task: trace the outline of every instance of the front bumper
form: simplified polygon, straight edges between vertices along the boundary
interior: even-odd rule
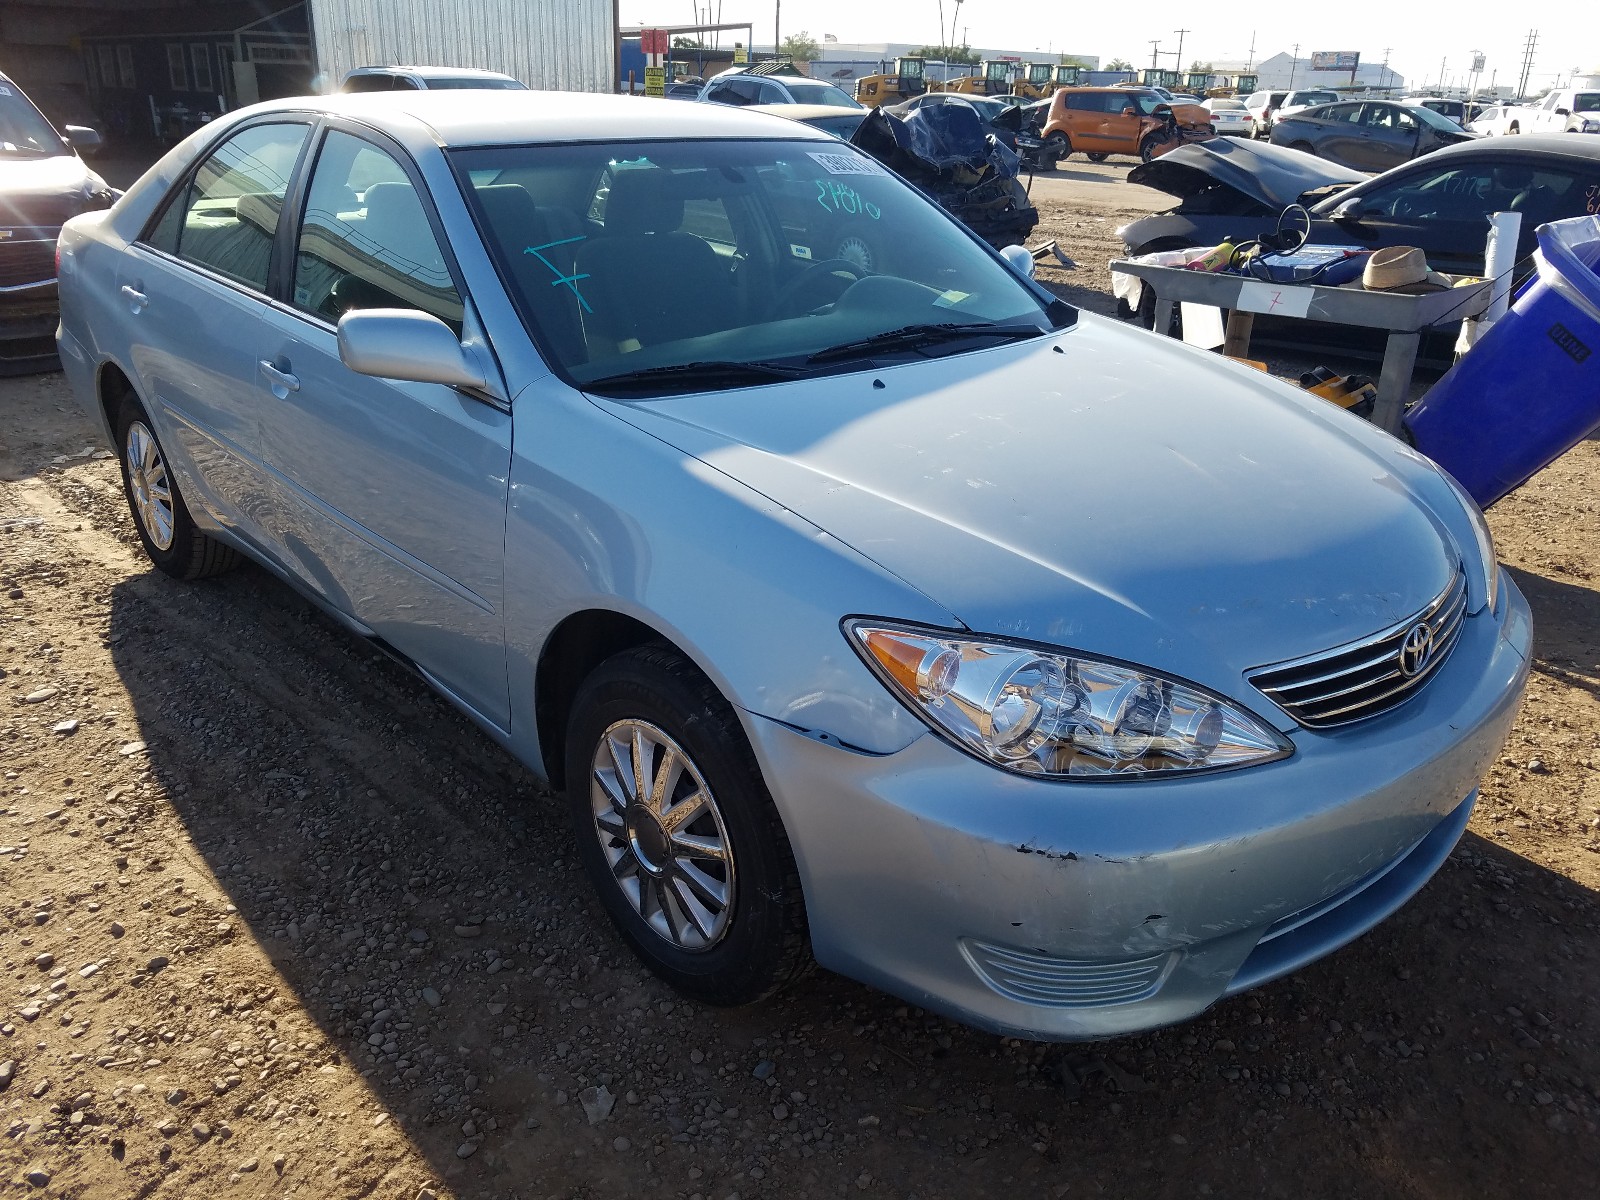
[[[56,279],[51,279],[20,286],[0,287],[0,375],[24,373],[56,368],[55,332],[59,317],[59,309]]]
[[[1343,729],[1295,733],[1296,755],[1279,763],[1216,775],[1125,783],[1064,783],[1023,779],[972,759],[930,733],[894,755],[867,756],[760,718],[747,721],[763,771],[789,831],[806,892],[813,949],[820,964],[968,1024],[1007,1035],[1050,1040],[1091,1039],[1131,1033],[1189,1019],[1222,997],[1294,970],[1350,942],[1403,904],[1439,867],[1466,825],[1478,781],[1504,742],[1526,681],[1532,629],[1526,602],[1505,578],[1500,614],[1470,617],[1451,658],[1427,686],[1396,710]]]

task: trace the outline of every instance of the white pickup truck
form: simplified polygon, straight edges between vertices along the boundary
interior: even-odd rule
[[[1567,132],[1600,133],[1600,89],[1561,89],[1551,93],[1528,116],[1523,125],[1524,133]]]

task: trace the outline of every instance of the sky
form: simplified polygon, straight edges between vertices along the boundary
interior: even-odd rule
[[[1464,86],[1473,50],[1487,56],[1482,83],[1516,84],[1528,31],[1542,24],[1529,89],[1539,91],[1574,71],[1600,70],[1600,8],[1585,0],[1573,5],[1518,7],[1471,0],[1465,4],[1356,1],[1306,6],[1269,1],[1252,21],[1245,5],[1196,5],[1190,0],[1146,0],[1126,10],[1113,3],[1071,5],[1030,0],[964,0],[955,19],[955,0],[943,0],[945,28],[955,23],[954,45],[1097,55],[1103,63],[1120,56],[1143,68],[1151,65],[1152,41],[1160,38],[1164,67],[1173,67],[1179,28],[1188,27],[1182,43],[1183,62],[1248,60],[1253,36],[1256,61],[1299,46],[1301,58],[1315,51],[1359,51],[1364,62],[1387,62],[1415,87],[1439,82],[1442,62],[1445,81]],[[940,0],[781,0],[781,34],[804,30],[819,41],[828,33],[845,42],[940,43]],[[620,0],[622,25],[693,24],[696,0]],[[772,45],[774,0],[721,0],[720,20],[754,22],[756,45]],[[711,4],[716,19],[718,0],[698,0],[700,10]],[[1055,11],[1058,19],[1041,23],[1039,14]],[[1200,15],[1209,6],[1219,11],[1214,19]]]

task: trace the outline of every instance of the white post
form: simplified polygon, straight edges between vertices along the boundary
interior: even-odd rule
[[[1478,318],[1464,320],[1456,347],[1458,355],[1467,352],[1508,309],[1512,275],[1517,258],[1517,248],[1522,220],[1521,212],[1498,212],[1491,215],[1485,258],[1485,277],[1492,281],[1491,301],[1488,307]]]

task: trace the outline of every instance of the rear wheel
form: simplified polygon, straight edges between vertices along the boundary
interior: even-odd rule
[[[232,569],[240,560],[236,551],[201,532],[193,522],[160,443],[142,406],[129,398],[118,413],[117,434],[124,489],[140,540],[154,566],[178,580],[194,580]]]
[[[1509,126],[1506,132],[1511,135],[1520,134],[1520,124],[1514,121]]]
[[[1096,163],[1101,163],[1106,161],[1111,156],[1106,152],[1089,152],[1085,154],[1089,161]]]
[[[670,647],[651,645],[625,651],[606,661],[585,681],[575,702],[566,745],[567,792],[579,853],[609,916],[631,948],[652,971],[683,992],[709,1003],[728,1005],[757,1002],[801,974],[809,962],[804,907],[795,862],[783,825],[734,711],[701,672]]]

